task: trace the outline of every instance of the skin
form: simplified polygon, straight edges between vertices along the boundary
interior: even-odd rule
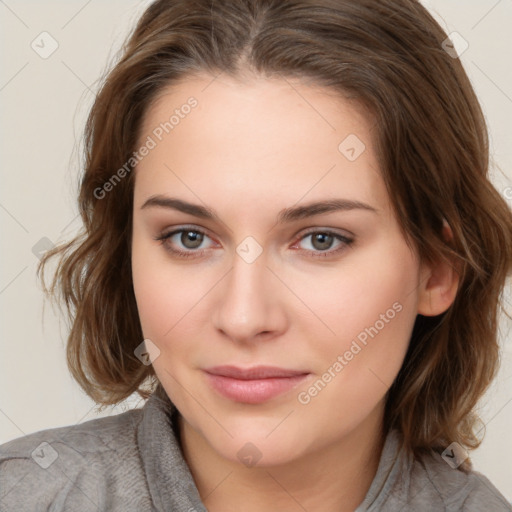
[[[183,452],[208,511],[297,511],[354,510],[365,497],[377,469],[383,444],[382,423],[386,393],[402,365],[417,313],[434,316],[448,309],[456,294],[457,276],[447,263],[425,264],[406,242],[395,218],[376,158],[370,116],[356,104],[320,87],[289,80],[254,77],[240,82],[225,76],[195,75],[164,91],[146,112],[139,139],[142,144],[154,129],[193,95],[199,103],[136,167],[133,216],[132,261],[134,289],[144,335],[161,351],[153,363],[155,373],[181,414],[180,425]],[[202,369],[223,363],[245,367],[263,364],[311,372],[305,384],[259,405],[228,400],[209,386]],[[353,340],[397,303],[402,308],[307,405],[299,402],[298,393],[307,391],[350,347]],[[331,212],[280,224],[276,220],[281,209],[334,198],[363,202],[376,211],[361,208]],[[204,219],[166,207],[140,207],[153,195],[166,195],[214,209],[220,220]],[[154,238],[182,227],[207,232],[198,250],[181,232],[163,244]],[[337,147],[350,134],[356,134],[367,148],[352,162]],[[247,236],[254,237],[263,252],[250,264],[235,251]],[[326,230],[354,239],[350,246],[335,238],[323,246],[305,233],[312,228],[321,233]],[[236,454],[250,441],[262,456],[254,467],[247,467]],[[173,255],[168,247],[204,253],[185,259]],[[332,255],[314,257],[330,250]]]

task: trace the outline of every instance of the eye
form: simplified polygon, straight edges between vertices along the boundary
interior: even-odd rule
[[[179,257],[196,257],[202,255],[204,251],[210,247],[204,247],[200,248],[205,239],[211,239],[205,232],[196,228],[189,227],[191,228],[182,227],[182,228],[165,233],[165,232],[154,239],[160,241],[165,247],[165,249]]]
[[[180,258],[201,257],[211,246],[201,247],[206,239],[211,239],[203,230],[193,227],[183,227],[169,232],[165,232],[155,238],[155,240],[160,241],[167,251]],[[296,248],[298,244],[305,240],[310,239],[309,247],[305,248],[300,248],[301,252],[305,252],[312,257],[327,257],[336,255],[344,250],[354,242],[354,239],[328,230],[315,230],[305,234],[300,239],[292,248]]]
[[[354,241],[354,239],[328,230],[316,230],[305,234],[294,247],[301,242],[305,240],[310,239],[309,247],[303,250],[309,252],[312,257],[323,257],[332,256],[342,251],[351,245]],[[336,248],[332,249],[333,245],[337,242]]]

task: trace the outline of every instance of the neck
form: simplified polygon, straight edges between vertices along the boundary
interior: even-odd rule
[[[310,512],[332,510],[343,512],[353,512],[364,499],[376,473],[384,441],[382,430],[382,411],[379,407],[364,422],[335,443],[327,445],[322,450],[316,450],[282,464],[263,467],[248,467],[224,458],[215,452],[205,438],[188,424],[180,414],[179,425],[182,449],[203,502],[210,512],[233,512],[241,510],[245,512],[259,512],[271,510],[290,511],[306,510]]]

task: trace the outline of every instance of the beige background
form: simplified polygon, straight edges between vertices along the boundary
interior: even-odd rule
[[[93,404],[80,390],[68,374],[64,357],[66,326],[48,304],[43,316],[43,296],[34,274],[38,260],[33,251],[44,250],[44,237],[54,242],[70,238],[79,227],[75,198],[78,181],[80,138],[86,113],[92,101],[97,81],[133,23],[148,2],[130,0],[46,2],[7,0],[0,2],[1,37],[0,104],[1,155],[0,224],[2,247],[0,274],[1,353],[0,358],[0,443],[42,429],[81,422],[98,416]],[[432,0],[425,3],[448,33],[457,31],[470,45],[461,58],[480,98],[490,127],[492,159],[504,171],[492,173],[496,186],[512,205],[512,70],[510,63],[512,0]],[[488,429],[483,446],[473,454],[476,469],[483,472],[512,502],[512,445],[509,434],[512,424],[512,323],[504,318],[502,325],[503,361],[499,377],[481,404],[481,412]],[[44,60],[30,46],[44,30],[58,42],[58,49]],[[122,412],[124,406],[119,406],[100,415]],[[50,49],[51,40],[46,38],[45,49]],[[130,400],[126,406],[136,406],[136,401]]]

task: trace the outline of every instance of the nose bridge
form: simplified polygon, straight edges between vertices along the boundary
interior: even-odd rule
[[[269,289],[270,283],[268,282],[271,275],[266,266],[266,259],[263,254],[251,262],[236,254],[233,259],[233,265],[224,294],[223,301],[225,305],[230,309],[232,313],[239,312],[239,321],[246,317],[248,321],[251,315],[254,319],[257,313],[265,309],[267,304],[270,299]]]
[[[216,308],[214,318],[215,326],[222,331],[233,340],[246,341],[261,333],[269,333],[283,328],[284,315],[279,304],[279,282],[268,268],[266,255],[261,252],[255,258],[253,253],[250,258],[246,256],[251,253],[251,247],[241,243],[237,249],[237,253],[233,258],[232,268],[226,277]]]

